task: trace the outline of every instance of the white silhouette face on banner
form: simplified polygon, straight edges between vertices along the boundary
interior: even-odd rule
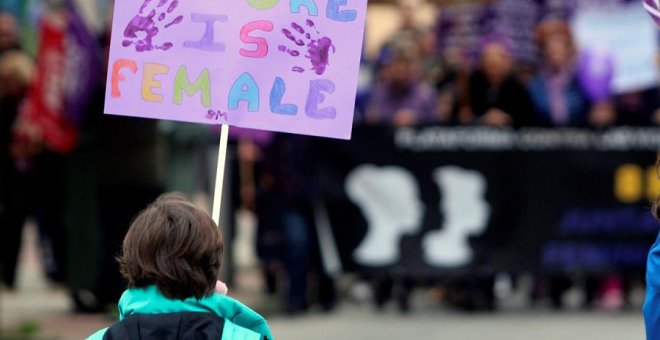
[[[360,208],[368,223],[368,231],[362,242],[353,253],[354,260],[358,263],[369,266],[386,266],[394,263],[400,259],[400,240],[403,235],[419,232],[424,208],[420,200],[418,187],[415,179],[407,170],[397,167],[384,167],[380,168],[370,165],[364,165],[353,170],[346,180],[346,191],[350,199]]]
[[[367,235],[353,253],[354,260],[361,265],[372,266],[385,266],[393,264],[400,260],[400,241],[403,236],[417,233],[421,230],[424,208],[419,196],[419,189],[416,180],[408,170],[398,167],[378,167],[371,165],[365,165],[357,168],[349,174],[346,184],[346,191],[349,197],[361,210],[368,224]],[[473,260],[473,252],[468,241],[468,236],[479,235],[486,231],[490,216],[491,209],[485,198],[487,183],[481,173],[450,166],[436,169],[433,176],[442,196],[440,208],[444,221],[441,229],[427,233],[422,242],[424,257],[429,265],[440,267],[456,267],[468,264]]]
[[[438,186],[442,196],[440,207],[444,220],[441,230],[429,232],[424,239],[422,244],[425,258],[428,264],[435,266],[450,267],[462,266],[470,263],[473,259],[473,252],[468,241],[469,236],[482,234],[486,229],[490,216],[490,207],[485,198],[486,190],[486,180],[480,172],[466,170],[458,167],[444,167],[436,170],[433,177]]]

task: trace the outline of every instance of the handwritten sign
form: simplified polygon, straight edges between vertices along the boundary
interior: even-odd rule
[[[367,3],[362,0],[116,0],[108,73],[105,113],[110,114],[211,124],[225,124],[248,128],[347,139],[351,136],[355,98]]]
[[[614,76],[612,86],[613,92],[617,94],[646,89],[657,86],[660,74],[656,65],[657,41],[657,30],[642,6],[637,2],[623,3],[603,9],[599,8],[590,8],[579,11],[573,21],[573,29],[580,48],[585,51],[596,51],[602,54],[610,54],[613,58]]]

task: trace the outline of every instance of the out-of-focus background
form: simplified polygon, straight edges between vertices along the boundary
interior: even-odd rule
[[[540,0],[440,1],[370,1],[352,142],[232,129],[221,226],[225,234],[226,254],[222,276],[233,295],[267,316],[278,339],[641,339],[644,335],[641,313],[646,255],[659,230],[649,211],[660,191],[655,155],[660,148],[660,127],[658,31],[638,0]],[[79,339],[114,321],[117,301],[124,287],[115,258],[132,217],[162,192],[179,190],[205,209],[211,205],[219,129],[207,126],[102,115],[112,0],[0,0],[0,339]]]

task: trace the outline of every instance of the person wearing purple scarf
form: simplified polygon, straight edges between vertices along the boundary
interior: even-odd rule
[[[537,31],[537,42],[543,58],[542,64],[538,72],[529,83],[529,90],[537,115],[537,119],[541,126],[583,126],[587,124],[590,105],[587,95],[578,81],[575,62],[576,50],[569,26],[564,21],[550,20],[541,24]]]
[[[407,41],[399,41],[385,47],[379,74],[379,79],[373,91],[366,114],[366,120],[368,124],[390,124],[396,126],[407,126],[431,123],[437,121],[437,96],[435,90],[423,80],[421,72],[421,62],[417,45],[413,42]]]

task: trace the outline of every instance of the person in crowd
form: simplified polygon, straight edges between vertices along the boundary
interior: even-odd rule
[[[449,123],[454,118],[459,106],[459,90],[465,81],[465,73],[464,60],[460,55],[460,50],[455,48],[444,48],[441,54],[438,48],[438,41],[435,31],[431,29],[425,29],[420,31],[417,39],[417,43],[420,54],[422,73],[427,82],[436,89],[437,95],[437,118],[439,123]]]
[[[468,99],[466,105],[460,110],[459,121],[466,123],[475,123],[488,126],[503,127],[529,125],[530,117],[533,113],[533,106],[525,88],[513,73],[514,63],[511,55],[512,43],[505,38],[493,35],[485,37],[482,42],[480,57],[480,67],[470,75],[468,86]]]
[[[23,223],[25,216],[27,198],[22,187],[24,181],[13,160],[10,150],[12,143],[12,135],[11,131],[17,117],[19,108],[26,94],[34,73],[34,66],[32,60],[24,53],[17,50],[6,52],[0,52],[0,231],[3,235],[0,242],[0,269],[2,281],[10,288],[14,286],[17,261],[20,248]],[[3,23],[5,14],[0,14],[0,38],[1,50],[7,49],[7,45],[3,37]]]
[[[156,120],[138,119],[127,117],[104,115],[101,104],[91,113],[93,121],[88,128],[93,132],[97,151],[95,160],[98,198],[98,214],[101,238],[101,263],[97,285],[98,299],[102,304],[113,303],[120,297],[122,284],[115,258],[132,217],[149,202],[153,200],[161,194],[165,185],[167,157],[166,152],[166,140]],[[101,87],[98,91],[104,91]]]
[[[442,73],[441,66],[442,68],[441,60],[438,55],[437,38],[434,31],[430,29],[425,29],[420,31],[419,35],[417,37],[417,42],[420,58],[422,70],[422,73],[427,81],[431,83],[435,80],[439,78],[441,71]]]
[[[535,124],[548,127],[585,127],[604,128],[615,123],[616,115],[609,97],[609,83],[605,77],[584,68],[591,66],[581,62],[578,53],[569,25],[564,21],[552,19],[542,22],[537,28],[536,39],[542,58],[540,69],[530,82],[528,88],[536,113]],[[616,275],[612,275],[603,279],[591,276],[587,277],[587,304],[606,309],[620,309],[623,305],[621,278]],[[563,307],[562,296],[575,282],[566,275],[560,273],[547,278],[547,287],[554,307],[559,308]],[[590,83],[595,86],[587,88]]]
[[[437,97],[435,91],[423,78],[418,47],[414,41],[398,41],[385,46],[381,56],[380,66],[377,83],[373,90],[365,117],[367,124],[388,124],[399,127],[430,123],[437,121]]]
[[[635,126],[660,125],[660,99],[659,95],[660,88],[651,88],[651,89],[635,91],[619,95],[615,97],[616,110],[618,115],[617,125]]]
[[[80,254],[71,260],[82,269],[72,274],[77,281],[71,286],[76,309],[84,312],[101,310],[116,303],[120,298],[124,285],[116,258],[131,221],[138,212],[164,192],[167,175],[167,142],[157,120],[105,115],[103,110],[107,72],[102,71],[91,97],[79,128],[79,141],[72,155],[76,163],[70,162],[68,209],[69,227],[76,232],[72,238],[72,253]],[[107,33],[100,35],[99,44],[105,58],[102,64],[106,67],[110,41]],[[92,248],[88,244],[97,245]]]
[[[20,45],[18,39],[18,24],[16,18],[9,12],[0,10],[0,53],[11,50],[20,50]]]
[[[586,126],[588,122],[588,115],[591,105],[584,90],[577,79],[576,68],[576,58],[577,52],[574,40],[569,27],[567,23],[557,20],[548,20],[540,24],[536,33],[537,44],[541,53],[541,67],[529,84],[529,90],[537,115],[537,122],[543,126]]]
[[[65,284],[67,269],[67,240],[68,232],[65,221],[66,185],[68,158],[76,144],[78,133],[74,117],[67,106],[64,88],[53,86],[53,80],[66,82],[62,74],[56,74],[57,69],[45,61],[54,49],[49,44],[42,44],[37,59],[37,67],[35,76],[27,92],[11,131],[11,155],[16,167],[15,190],[9,193],[14,208],[10,210],[9,223],[3,227],[13,230],[20,230],[29,215],[36,220],[39,233],[39,243],[46,273],[51,281],[58,284]],[[47,15],[43,15],[42,32],[54,32],[49,28],[58,27],[59,19],[67,15],[64,9],[55,9]],[[0,28],[12,26],[0,23]],[[2,37],[3,44],[10,44]]]
[[[285,311],[290,314],[297,314],[305,311],[316,301],[324,311],[330,311],[335,307],[337,297],[334,280],[327,274],[322,265],[320,248],[315,225],[316,221],[314,211],[318,193],[315,177],[315,167],[318,163],[314,158],[311,140],[303,136],[278,134],[271,143],[264,147],[255,175],[257,184],[256,207],[258,222],[257,250],[263,265],[268,291],[273,294],[276,290],[278,274],[283,270],[287,286],[284,302]],[[317,282],[317,295],[314,301],[308,301],[310,287],[307,282],[311,279]]]
[[[169,121],[160,121],[159,128],[166,137],[167,145],[168,164],[167,175],[167,190],[180,192],[184,194],[188,197],[195,197],[201,199],[203,195],[208,194],[209,183],[208,185],[209,177],[208,170],[212,168],[208,159],[207,145],[214,144],[216,135],[208,126],[199,124],[191,124]]]
[[[398,30],[390,37],[389,42],[404,41],[417,41],[423,33],[423,31],[418,24],[416,13],[424,4],[425,0],[398,0],[398,6],[400,18],[400,25]]]
[[[122,275],[128,283],[128,289],[123,293],[119,303],[119,322],[92,335],[89,339],[127,339],[131,338],[150,339],[177,338],[232,339],[258,339],[269,340],[273,337],[264,318],[241,303],[219,292],[226,291],[218,280],[224,248],[222,235],[218,226],[205,212],[177,194],[166,194],[161,196],[134,219],[123,242],[122,252],[119,261]]]
[[[437,62],[434,68],[430,69],[427,74],[430,82],[436,88],[438,95],[438,119],[443,123],[457,124],[460,110],[464,103],[468,103],[468,87],[471,67],[470,69],[467,56],[464,53],[462,49],[455,47],[445,47],[437,58]],[[470,119],[471,115],[466,118]]]

